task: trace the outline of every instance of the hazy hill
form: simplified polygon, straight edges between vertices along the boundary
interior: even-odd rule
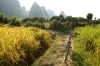
[[[45,7],[44,6],[40,7],[36,2],[34,3],[33,4],[31,8],[29,13],[29,17],[44,17],[45,19],[49,19],[50,18],[48,13],[47,12]]]
[[[45,17],[43,18],[48,19],[55,15],[53,11],[51,10],[46,10],[46,8],[44,6],[42,7],[39,6],[36,2],[34,3],[33,4],[29,12],[28,12],[24,6],[22,8],[19,1],[17,0],[8,0],[10,1],[4,0],[0,0],[0,13],[2,13],[10,17],[14,17],[13,16],[21,18],[30,17]]]
[[[46,10],[44,6],[41,7],[41,8],[43,15],[43,16],[45,19],[49,19],[50,18],[49,15]]]
[[[66,15],[65,14],[62,10],[60,14],[61,16],[62,14],[65,19]]]
[[[52,16],[56,16],[55,15],[54,11],[53,11],[49,9],[47,11],[51,19]]]
[[[24,5],[22,8],[22,10],[24,14],[24,16],[28,17],[29,13],[26,9]]]
[[[35,4],[34,2],[31,8],[29,13],[29,17],[43,17],[43,14],[40,6],[35,2]]]
[[[13,17],[11,16],[16,16],[22,18],[26,17],[25,16],[20,5],[19,1],[17,0],[8,0],[10,1],[4,0],[0,0],[0,13],[2,13],[8,16]]]

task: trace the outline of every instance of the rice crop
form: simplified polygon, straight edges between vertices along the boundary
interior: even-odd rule
[[[97,26],[92,26],[80,27],[75,29],[76,32],[80,33],[80,36],[79,36],[75,38],[74,38],[76,46],[76,52],[79,53],[80,57],[81,55],[84,60],[84,62],[85,62],[91,65],[92,66],[99,66],[100,65],[99,61],[100,63],[100,25],[95,25]]]
[[[32,27],[24,28],[26,27],[16,27],[12,28],[8,27],[0,27],[0,66],[25,66],[30,64],[33,63],[37,56],[39,55],[38,52],[39,49],[42,48],[40,51],[43,49],[45,49],[49,47],[51,42],[52,42],[51,35],[46,31],[42,30],[38,28]]]

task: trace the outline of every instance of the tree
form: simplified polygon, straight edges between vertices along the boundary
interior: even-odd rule
[[[67,21],[71,22],[72,20],[72,16],[67,16],[65,19],[65,21]]]
[[[5,24],[9,23],[9,21],[7,17],[5,17],[3,21],[4,25]]]
[[[86,17],[87,17],[88,20],[92,20],[93,14],[92,13],[88,13]]]
[[[58,21],[59,20],[59,16],[53,16],[50,20],[50,21],[57,20]]]
[[[64,16],[63,15],[59,15],[59,20],[60,22],[64,22]]]
[[[9,24],[15,26],[19,26],[20,27],[21,26],[21,22],[17,20],[15,21],[13,21]]]
[[[81,22],[86,22],[88,20],[82,17],[78,17],[78,21]]]
[[[94,19],[96,20],[98,18],[95,17]]]
[[[0,15],[0,21],[2,24],[4,17],[4,15]]]

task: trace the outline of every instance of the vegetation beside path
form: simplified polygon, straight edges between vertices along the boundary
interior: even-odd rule
[[[76,38],[74,38],[75,46],[75,52],[73,56],[74,56],[74,61],[76,61],[76,62],[75,66],[100,66],[100,25],[90,25],[92,26],[80,27],[75,29],[76,32],[81,33],[79,34],[81,35]]]

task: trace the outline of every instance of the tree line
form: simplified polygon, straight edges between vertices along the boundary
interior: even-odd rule
[[[92,13],[88,13],[86,16],[86,18],[80,17],[76,17],[68,16],[65,18],[62,16],[64,15],[54,16],[48,20],[43,18],[44,17],[38,18],[37,17],[31,18],[26,18],[22,19],[14,17],[10,18],[2,14],[0,14],[0,23],[3,24],[7,24],[11,26],[21,26],[28,27],[33,26],[45,29],[45,25],[43,24],[48,23],[50,24],[49,29],[61,31],[69,30],[70,29],[74,29],[76,27],[83,27],[87,25],[92,25],[99,24],[100,23],[100,19],[97,20],[95,16],[95,20],[91,20],[93,19],[93,14]]]

